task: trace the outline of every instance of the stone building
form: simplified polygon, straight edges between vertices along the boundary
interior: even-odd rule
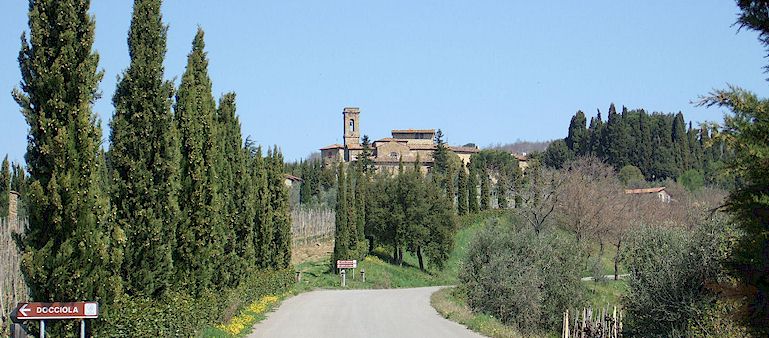
[[[412,164],[418,160],[422,166],[423,171],[429,171],[433,164],[433,153],[436,149],[434,129],[396,129],[391,131],[391,136],[373,141],[370,147],[372,161],[378,170],[397,170],[401,161],[405,164]],[[363,152],[363,147],[360,141],[360,109],[353,107],[348,107],[343,109],[342,115],[343,119],[343,136],[344,144],[334,144],[321,148],[321,155],[325,163],[333,163],[341,161],[347,162],[356,161],[358,156]],[[448,146],[465,164],[469,162],[471,155],[479,152],[478,147],[468,147]]]

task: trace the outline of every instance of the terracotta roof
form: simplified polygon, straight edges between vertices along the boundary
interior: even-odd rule
[[[433,129],[409,129],[399,130],[395,129],[391,131],[393,134],[396,133],[433,133],[436,131]]]
[[[363,146],[359,144],[351,144],[346,146],[348,147],[346,148],[355,150],[362,149],[363,149]]]
[[[474,147],[469,147],[453,146],[448,147],[453,151],[455,152],[472,153],[477,153],[481,151],[478,148]]]
[[[290,174],[284,174],[284,177],[292,181],[305,182],[300,177],[294,176]]]
[[[382,139],[374,141],[374,143],[379,142],[399,142],[404,143],[409,141],[406,139],[385,138],[382,138]]]
[[[322,150],[335,149],[344,148],[344,146],[339,144],[334,144],[330,145],[319,149]]]
[[[654,193],[658,193],[665,190],[667,188],[665,187],[655,187],[653,188],[632,189],[627,189],[625,190],[625,194],[639,194]]]

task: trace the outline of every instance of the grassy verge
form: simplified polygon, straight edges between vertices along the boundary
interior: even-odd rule
[[[446,319],[459,323],[468,327],[468,328],[485,336],[497,338],[524,337],[518,332],[513,328],[504,324],[497,319],[489,315],[474,313],[466,303],[462,295],[457,288],[445,288],[431,295],[431,305]]]
[[[609,306],[620,305],[621,297],[627,293],[628,287],[627,282],[623,280],[613,281],[615,280],[608,280],[606,281],[583,281],[583,283],[587,288],[586,297],[589,305],[591,305],[594,309]]]

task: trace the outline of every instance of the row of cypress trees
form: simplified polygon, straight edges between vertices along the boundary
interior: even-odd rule
[[[234,287],[257,270],[286,268],[290,263],[290,220],[288,193],[283,181],[283,158],[276,146],[263,157],[261,148],[247,141],[244,147],[233,93],[224,94],[217,105],[212,95],[203,32],[198,28],[178,90],[164,76],[167,26],[162,23],[161,0],[135,0],[128,40],[130,64],[120,77],[113,99],[115,112],[111,121],[110,152],[101,151],[101,128],[92,108],[103,72],[98,70],[99,55],[92,50],[95,22],[88,12],[89,0],[30,0],[29,13],[30,36],[23,35],[19,59],[22,76],[21,87],[12,93],[29,125],[26,161],[30,177],[24,198],[28,206],[29,226],[21,242],[22,266],[34,301],[97,300],[108,306],[119,295],[158,297],[171,290],[194,295]]]
[[[558,167],[575,156],[593,155],[604,160],[609,164],[619,169],[630,164],[641,170],[647,180],[651,181],[669,178],[675,179],[688,170],[698,170],[710,184],[719,183],[718,172],[730,155],[730,151],[721,140],[713,138],[713,134],[718,132],[712,126],[706,125],[693,128],[690,122],[688,128],[682,113],[673,114],[649,113],[643,110],[629,110],[624,107],[618,113],[613,103],[608,109],[608,118],[604,122],[600,112],[588,122],[584,113],[580,110],[572,117],[566,139],[554,141],[543,155],[543,163],[553,167]]]

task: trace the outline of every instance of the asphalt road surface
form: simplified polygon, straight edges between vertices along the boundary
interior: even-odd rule
[[[255,326],[250,338],[263,337],[327,337],[331,338],[356,337],[435,337],[445,338],[458,337],[483,337],[459,324],[447,320],[440,316],[430,304],[430,295],[441,287],[375,290],[333,290],[308,292],[286,300],[281,305],[275,312],[268,314],[267,318]]]

